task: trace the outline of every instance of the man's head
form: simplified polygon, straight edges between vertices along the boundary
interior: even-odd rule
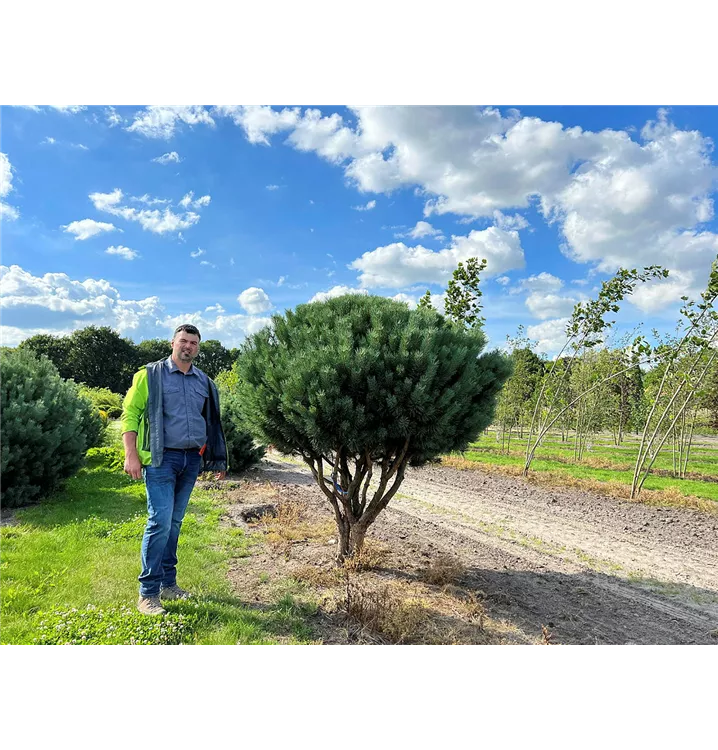
[[[200,332],[194,325],[188,324],[183,324],[176,328],[171,342],[172,346],[172,355],[175,360],[179,362],[191,363],[199,352],[199,343],[201,339]]]

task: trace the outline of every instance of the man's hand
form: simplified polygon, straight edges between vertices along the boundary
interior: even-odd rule
[[[137,432],[125,432],[122,436],[125,455],[124,472],[129,475],[132,479],[142,479],[142,467],[136,447]]]
[[[216,472],[214,475],[214,479],[217,480],[221,480],[225,479],[226,475],[226,471],[219,471],[221,472]]]
[[[133,455],[128,453],[125,458],[124,467],[124,472],[134,479],[138,480],[142,478],[142,466],[137,452]]]

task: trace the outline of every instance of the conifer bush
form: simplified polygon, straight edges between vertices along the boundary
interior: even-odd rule
[[[341,561],[361,550],[367,529],[399,489],[407,465],[420,466],[445,453],[465,449],[492,421],[497,394],[510,372],[509,360],[498,352],[482,353],[487,339],[480,329],[455,323],[426,306],[411,311],[406,304],[380,297],[350,295],[303,305],[283,315],[274,315],[271,325],[249,338],[238,360],[238,389],[245,419],[256,436],[285,453],[298,455],[309,465],[318,484],[333,507],[340,540],[337,558]]]
[[[35,501],[56,489],[64,479],[74,474],[80,466],[87,449],[101,443],[103,431],[102,420],[89,401],[79,395],[78,386],[73,382],[62,379],[54,365],[45,357],[38,357],[30,350],[4,351],[0,359],[2,426],[1,483],[3,503],[7,508]]]
[[[241,400],[238,393],[239,372],[235,363],[231,369],[220,372],[215,379],[220,395],[221,413],[221,419],[226,441],[230,471],[234,473],[243,471],[258,463],[265,454],[265,447],[256,444],[254,439],[247,426],[241,407]]]

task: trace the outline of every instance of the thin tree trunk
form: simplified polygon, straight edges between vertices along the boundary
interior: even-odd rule
[[[632,500],[636,493],[639,474],[647,456],[650,445],[644,449],[646,437],[651,420],[658,404],[668,375],[671,369],[671,365],[678,360],[678,354],[685,343],[701,321],[708,308],[704,311],[686,332],[673,353],[673,355],[667,364],[652,406],[647,415],[639,447],[632,483],[630,496]],[[659,426],[665,415],[665,411],[659,420]],[[709,345],[715,337],[715,333],[709,344]]]
[[[684,464],[682,470],[681,478],[686,479],[688,461],[692,445],[692,440],[694,432],[695,425],[697,418],[697,409],[693,412],[693,417],[690,428],[688,443],[686,448]]]
[[[718,352],[714,352],[706,365],[692,390],[690,391],[677,414],[674,416],[674,422],[681,415],[694,395],[695,395]],[[667,437],[667,432],[660,443],[654,455],[642,476],[637,486],[637,492],[639,493],[650,471],[655,460]],[[671,401],[670,406],[681,389],[679,388]],[[688,374],[689,377],[692,372],[693,368],[692,367]]]
[[[575,398],[554,417],[537,437],[535,445],[536,447],[540,441],[556,422],[576,403],[602,385],[635,366],[642,363],[633,363],[630,367],[613,374],[603,379]],[[530,458],[524,468],[523,476],[527,476],[528,472],[528,468],[535,452],[535,446]]]

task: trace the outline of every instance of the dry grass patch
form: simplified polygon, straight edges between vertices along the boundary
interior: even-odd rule
[[[271,502],[275,501],[279,498],[279,494],[275,487],[268,481],[261,482],[244,479],[237,481],[231,481],[223,480],[218,483],[222,492],[221,496],[224,501],[230,504],[242,504],[266,502]]]
[[[294,544],[326,540],[336,535],[334,522],[330,520],[319,522],[310,520],[305,508],[301,502],[290,500],[281,500],[276,505],[276,513],[274,517],[265,515],[255,524],[264,532],[265,540],[276,552],[282,552],[286,557]]]
[[[555,471],[533,471],[525,479],[529,482],[545,486],[558,486],[593,492],[639,503],[661,507],[676,507],[693,509],[718,515],[718,503],[713,501],[682,493],[674,487],[658,490],[643,489],[637,498],[630,499],[630,486],[621,482],[613,481],[603,481],[581,478]],[[472,470],[523,478],[523,467],[518,465],[509,465],[478,463],[455,456],[442,457],[442,465],[459,470]]]
[[[466,569],[462,562],[451,555],[441,554],[431,560],[428,566],[420,572],[420,579],[430,584],[439,585],[453,584],[462,576],[466,573]]]
[[[356,572],[370,570],[379,567],[388,557],[390,550],[387,546],[373,539],[366,539],[360,551],[352,557],[345,560],[343,566],[346,570]]]
[[[347,588],[346,613],[350,619],[359,626],[359,631],[354,633],[354,637],[358,637],[364,640],[378,639],[382,641],[395,644],[423,641],[422,632],[427,620],[427,610],[423,602],[418,598],[408,597],[399,584],[387,584],[374,589],[355,583],[348,583]]]
[[[483,644],[507,642],[525,642],[514,626],[492,620],[488,615],[483,602],[483,594],[450,585],[441,590],[423,583],[381,579],[366,573],[359,580],[349,580],[340,594],[334,593],[335,609],[343,613],[347,622],[347,631],[350,641],[401,644]]]
[[[335,566],[327,568],[309,564],[304,564],[293,569],[291,575],[296,579],[314,588],[323,589],[321,588],[330,589],[336,587],[342,584],[344,580],[344,575],[341,569]]]

